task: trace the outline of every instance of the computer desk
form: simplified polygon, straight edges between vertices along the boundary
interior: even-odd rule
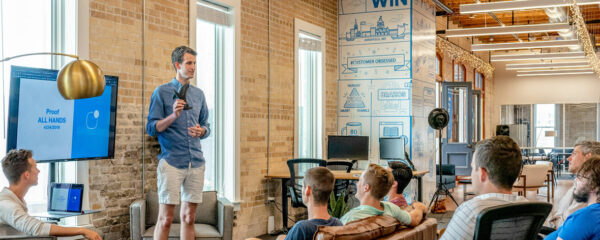
[[[281,189],[282,215],[282,219],[283,229],[287,232],[288,208],[288,203],[287,199],[288,191],[286,183],[290,178],[290,174],[289,171],[278,171],[270,173],[264,177],[270,180],[273,179],[282,179]],[[353,170],[350,172],[333,170],[332,172],[336,180],[359,180],[360,175],[362,174],[363,170]],[[417,201],[422,202],[422,177],[430,171],[413,171],[413,178],[417,179],[417,189],[418,187]],[[298,178],[303,178],[299,176]]]

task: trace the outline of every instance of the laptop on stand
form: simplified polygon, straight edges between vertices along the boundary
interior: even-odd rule
[[[98,212],[100,211],[89,211],[91,210],[82,211],[83,196],[84,188],[84,184],[60,183],[51,183],[49,194],[47,212],[31,215],[33,216],[54,219],[58,219],[68,217]]]

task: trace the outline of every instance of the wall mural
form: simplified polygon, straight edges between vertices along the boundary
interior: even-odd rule
[[[338,98],[338,135],[351,135],[370,136],[370,162],[387,163],[379,161],[379,137],[401,137],[407,140],[407,149],[417,169],[431,171],[424,179],[424,183],[434,181],[435,154],[434,131],[428,127],[426,118],[430,110],[435,108],[435,7],[425,0],[338,0],[338,59],[339,63]],[[405,195],[413,198],[415,185],[405,190]],[[435,190],[424,187],[424,201]]]

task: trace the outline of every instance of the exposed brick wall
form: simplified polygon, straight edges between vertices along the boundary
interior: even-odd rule
[[[234,239],[256,236],[267,233],[267,220],[269,215],[276,215],[276,227],[281,226],[281,214],[272,206],[264,205],[267,192],[266,186],[270,186],[270,196],[277,196],[280,185],[278,181],[267,183],[264,177],[267,173],[267,167],[272,171],[287,169],[285,161],[293,157],[294,143],[294,17],[326,29],[326,134],[334,134],[336,130],[337,88],[337,0],[319,1],[315,0],[311,1],[247,0],[242,2],[241,23],[242,21],[241,78],[241,194],[243,202],[241,209],[237,214],[234,231]],[[270,68],[269,65],[269,36],[270,38]],[[270,118],[267,112],[270,106]],[[269,88],[269,70],[270,72],[270,89]],[[270,91],[270,102],[267,97]]]
[[[89,45],[90,59],[101,67],[105,74],[119,76],[119,81],[115,155],[114,160],[90,161],[90,206],[94,209],[105,209],[100,213],[92,215],[92,222],[96,228],[103,232],[104,239],[129,239],[129,205],[136,199],[142,197],[142,137],[145,133],[142,121],[142,110],[147,113],[150,96],[156,86],[170,80],[174,76],[170,63],[170,53],[174,47],[188,43],[188,0],[166,1],[146,0],[146,36],[145,43],[146,57],[145,98],[142,99],[142,5],[142,0],[90,0],[90,44]],[[158,151],[150,146],[156,145],[156,141],[145,135],[148,139],[146,153],[146,189],[156,189],[156,156]],[[145,99],[145,105],[141,104]]]

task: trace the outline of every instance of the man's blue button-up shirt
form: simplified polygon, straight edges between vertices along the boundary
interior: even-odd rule
[[[210,130],[208,121],[208,110],[204,93],[198,88],[190,85],[186,98],[187,103],[192,109],[182,111],[179,117],[175,119],[171,125],[161,132],[157,132],[156,123],[173,113],[173,105],[176,100],[175,93],[182,85],[174,77],[171,82],[162,85],[156,88],[152,95],[149,109],[147,127],[147,133],[151,136],[158,136],[158,140],[161,147],[161,152],[157,158],[164,159],[171,165],[180,169],[191,167],[194,168],[202,166],[205,161],[201,147],[200,140],[209,136]],[[188,128],[197,124],[206,129],[205,133],[201,138],[193,137],[188,134]]]

